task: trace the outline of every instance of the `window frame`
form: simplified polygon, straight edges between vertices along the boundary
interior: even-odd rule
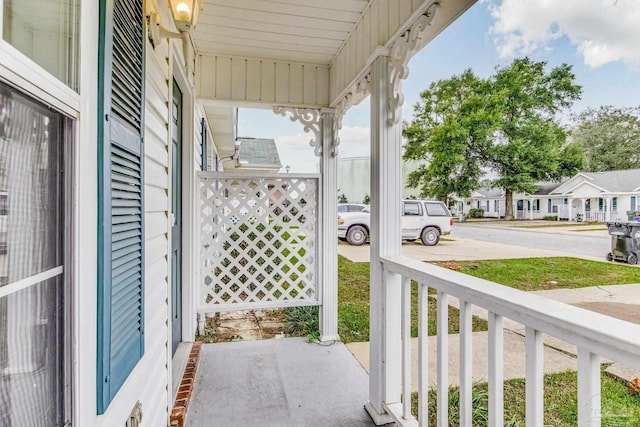
[[[76,398],[75,385],[76,379],[74,367],[74,361],[76,352],[77,310],[76,286],[77,268],[74,257],[77,252],[77,237],[78,223],[77,212],[75,208],[77,195],[75,191],[76,187],[74,180],[77,164],[75,160],[78,150],[79,133],[78,110],[73,114],[68,114],[68,106],[60,103],[55,96],[51,96],[37,97],[28,91],[29,85],[25,88],[19,86],[19,82],[5,79],[1,74],[4,64],[0,63],[0,82],[4,83],[29,100],[62,116],[61,130],[62,134],[59,165],[63,171],[60,175],[60,182],[57,190],[62,193],[59,206],[62,210],[60,223],[62,235],[59,240],[62,247],[61,260],[58,266],[19,280],[28,282],[37,279],[43,281],[62,275],[62,283],[63,303],[62,312],[63,320],[62,324],[63,348],[61,352],[63,359],[62,364],[63,388],[66,394],[62,403],[63,417],[67,423],[72,423],[75,418],[74,410]],[[57,79],[42,69],[46,75],[40,77],[45,80],[50,79],[54,92]],[[4,47],[9,44],[0,38],[0,55]],[[0,11],[2,11],[2,0],[0,0]],[[52,274],[59,269],[60,273]],[[36,282],[29,286],[37,286]],[[76,93],[78,100],[79,106],[79,94]],[[46,99],[54,102],[49,103]]]

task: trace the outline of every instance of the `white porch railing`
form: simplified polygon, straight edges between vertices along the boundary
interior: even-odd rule
[[[399,402],[386,402],[385,408],[398,424],[405,426],[413,425],[428,426],[427,392],[429,387],[427,342],[427,292],[429,287],[437,290],[437,426],[448,426],[448,299],[450,295],[460,299],[460,426],[470,427],[472,423],[472,362],[474,355],[472,348],[472,304],[488,310],[489,339],[488,348],[489,426],[504,426],[503,385],[503,319],[508,318],[524,325],[526,329],[525,347],[526,353],[526,426],[543,426],[543,333],[577,346],[578,368],[578,426],[600,427],[601,404],[600,397],[600,356],[640,371],[640,326],[467,275],[404,257],[381,258],[384,282],[399,283],[390,279],[394,275],[402,276],[402,307],[384,307],[385,312],[402,311],[402,356],[400,360],[386,360],[387,371],[402,372],[401,384],[402,398]],[[418,283],[418,307],[419,313],[418,362],[419,424],[411,414],[411,348],[410,329],[411,279]],[[401,364],[401,370],[393,367],[392,363]],[[394,354],[385,348],[384,354]]]
[[[319,246],[318,241],[319,220],[318,209],[319,175],[305,174],[260,174],[217,172],[199,172],[201,227],[201,281],[198,314],[217,311],[321,304],[318,277]]]

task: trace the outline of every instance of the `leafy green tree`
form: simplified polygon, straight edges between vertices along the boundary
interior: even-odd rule
[[[618,108],[611,106],[602,106],[597,109],[590,108],[572,118],[575,126],[572,136],[573,141],[583,147],[586,157],[586,170],[593,172],[627,169],[640,168],[640,107],[632,108]]]
[[[506,197],[506,219],[513,218],[513,192],[535,192],[535,184],[540,181],[557,180],[575,173],[583,167],[583,156],[579,144],[566,144],[566,132],[556,120],[557,113],[571,106],[580,96],[581,88],[574,83],[575,78],[569,65],[564,64],[547,72],[545,62],[534,62],[527,58],[514,60],[509,66],[497,70],[494,76],[486,80],[479,79],[469,70],[458,76],[432,84],[429,89],[421,94],[421,100],[417,105],[413,122],[405,130],[404,135],[408,141],[404,159],[422,159],[430,162],[409,176],[409,186],[420,187],[424,195],[437,197],[445,201],[451,192],[465,196],[478,187],[484,166],[500,176],[491,182],[491,186],[504,189]]]
[[[488,166],[500,176],[494,181],[492,186],[504,189],[506,206],[505,219],[513,218],[513,193],[517,192],[530,193],[534,192],[536,182],[558,180],[563,177],[572,175],[580,169],[581,164],[576,146],[566,147],[566,132],[557,121],[556,116],[561,110],[570,107],[576,99],[580,99],[581,87],[574,83],[575,77],[569,65],[563,64],[546,73],[546,62],[534,62],[527,58],[515,59],[510,66],[498,70],[493,78],[493,89],[502,98],[503,106],[501,119],[494,137],[494,147],[488,159]],[[563,159],[564,154],[571,154],[571,159]]]
[[[362,202],[364,204],[370,204],[371,202],[371,200],[369,194],[365,194],[365,195]]]
[[[460,75],[432,83],[429,88],[420,94],[421,99],[415,107],[414,120],[404,129],[403,134],[407,140],[403,159],[426,161],[416,170],[409,174],[407,185],[412,188],[420,188],[422,197],[434,197],[447,203],[451,195],[469,196],[472,190],[479,188],[479,181],[483,173],[481,168],[483,159],[490,144],[489,138],[499,117],[499,105],[492,101],[492,97],[487,97],[489,82],[479,78],[470,70],[466,70]]]

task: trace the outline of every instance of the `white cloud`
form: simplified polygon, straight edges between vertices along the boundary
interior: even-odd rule
[[[500,4],[489,6],[495,22],[490,31],[497,37],[498,51],[501,57],[510,57],[530,54],[536,50],[548,48],[553,41],[566,36],[583,57],[587,66],[596,67],[611,62],[622,61],[632,68],[640,70],[640,0],[501,0]]]

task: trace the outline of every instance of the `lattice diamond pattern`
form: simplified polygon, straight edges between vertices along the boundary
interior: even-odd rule
[[[215,172],[199,173],[201,196],[201,274],[202,278],[200,308],[220,308],[225,305],[246,304],[273,306],[273,302],[281,302],[285,305],[307,304],[318,301],[317,280],[318,240],[318,178],[291,174],[268,177],[248,177]]]

